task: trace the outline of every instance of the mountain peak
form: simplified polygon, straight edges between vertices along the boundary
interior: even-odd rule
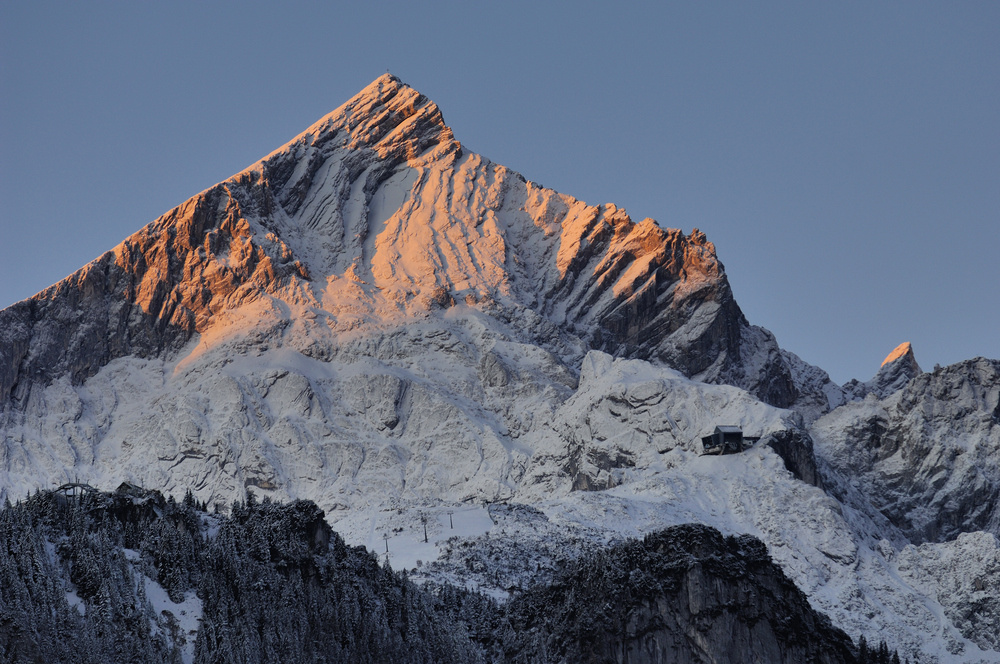
[[[341,146],[353,149],[368,147],[376,150],[382,158],[397,156],[410,159],[435,146],[441,146],[446,152],[459,147],[451,129],[446,125],[439,107],[432,100],[388,72],[380,76],[342,105],[319,120],[276,153],[302,142],[318,147],[331,141]]]
[[[284,330],[282,343],[324,356],[337,352],[343,335],[360,325],[386,330],[413,316],[448,316],[440,311],[462,302],[490,315],[525,316],[536,322],[530,337],[559,351],[573,365],[584,347],[660,362],[702,380],[731,382],[783,407],[795,399],[786,367],[778,360],[774,338],[756,333],[752,341],[713,246],[703,233],[661,229],[651,218],[637,224],[615,204],[594,206],[543,187],[479,155],[462,151],[435,102],[387,72],[279,149],[228,180],[202,192],[134,234],[85,270],[53,287],[50,298],[28,302],[0,320],[0,399],[27,397],[32,382],[42,386],[65,374],[80,384],[118,356],[167,357],[199,334],[205,349],[238,337],[264,339],[254,330],[272,324]],[[60,321],[81,318],[100,322],[80,333]],[[323,312],[324,327],[316,326],[298,311]],[[275,305],[270,319],[258,311],[269,302]]]
[[[849,400],[865,398],[869,393],[873,393],[881,399],[886,397],[903,388],[911,379],[923,373],[916,360],[910,342],[903,342],[890,352],[883,361],[875,376],[867,382],[851,380],[842,387]]]
[[[881,368],[908,356],[915,364],[915,359],[911,344],[910,342],[904,342],[899,345],[885,358],[881,364]]]
[[[904,342],[895,348],[885,359],[876,375],[867,385],[881,398],[885,397],[901,389],[912,379],[922,373],[909,342]]]

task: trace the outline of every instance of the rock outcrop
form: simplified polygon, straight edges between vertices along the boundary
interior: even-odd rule
[[[883,361],[878,372],[871,380],[863,383],[856,380],[851,380],[843,386],[844,398],[848,400],[855,400],[862,399],[868,394],[874,394],[881,399],[889,396],[902,388],[912,379],[923,372],[917,363],[912,347],[909,342],[904,342],[895,348]]]
[[[516,636],[508,651],[508,660],[551,662],[679,663],[714,662],[722,664],[752,661],[776,663],[811,662],[857,662],[852,641],[824,616],[815,612],[802,594],[771,561],[762,542],[750,536],[724,538],[718,531],[704,526],[685,525],[648,535],[642,542],[626,543],[586,558],[549,585],[514,598],[508,608]]]
[[[875,505],[915,543],[949,541],[961,533],[985,530],[1000,535],[1000,379],[1000,361],[978,358],[914,376],[903,387],[880,401],[874,391],[863,400],[850,402],[817,421],[811,430],[819,452],[840,472],[857,480]]]
[[[775,451],[783,460],[787,469],[797,478],[812,485],[822,488],[822,482],[815,459],[812,440],[806,432],[794,429],[789,429],[771,433],[764,437],[761,442]]]

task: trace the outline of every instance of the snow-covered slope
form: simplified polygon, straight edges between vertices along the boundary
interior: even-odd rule
[[[948,408],[934,416],[943,386],[897,362],[865,399],[832,383],[826,373],[779,349],[772,334],[747,322],[733,298],[723,267],[705,234],[663,229],[648,219],[636,224],[616,205],[593,206],[540,186],[461,147],[431,101],[387,74],[267,158],[177,207],[58,285],[0,312],[0,495],[14,497],[76,477],[106,489],[127,481],[180,495],[189,487],[199,500],[227,502],[251,489],[281,499],[312,498],[349,540],[380,551],[386,534],[395,533],[397,563],[434,562],[440,574],[460,580],[459,544],[445,544],[444,515],[450,509],[471,519],[460,540],[510,540],[521,560],[536,560],[535,574],[552,564],[553,541],[565,551],[690,520],[758,536],[814,604],[849,632],[930,657],[981,657],[974,632],[983,622],[941,590],[950,581],[920,561],[933,554],[981,570],[982,584],[995,588],[998,571],[975,562],[996,554],[995,501],[997,451],[995,382],[984,364],[966,384],[956,378]],[[964,426],[967,456],[951,454],[912,483],[898,481],[897,460],[866,452],[869,439],[856,436],[875,409],[918,431]],[[765,439],[743,456],[700,457],[700,438],[718,424],[736,424]],[[421,511],[433,513],[438,544],[410,536]],[[909,545],[979,528],[992,529],[963,544]],[[964,515],[958,522],[920,516],[956,500]],[[483,517],[498,504],[534,504],[505,520]],[[983,486],[966,499],[963,487],[979,468]],[[499,571],[491,586],[503,592]]]

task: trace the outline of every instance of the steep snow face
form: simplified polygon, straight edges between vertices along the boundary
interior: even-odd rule
[[[849,398],[841,387],[832,381],[826,371],[805,362],[795,354],[785,350],[781,350],[782,355],[791,372],[793,384],[796,385],[799,396],[793,407],[802,416],[807,425],[821,416],[845,403]]]
[[[979,358],[915,376],[902,388],[881,401],[873,391],[862,401],[850,402],[816,421],[811,431],[816,443],[816,449],[835,469],[854,480],[865,494],[914,542],[953,540],[959,533],[984,530],[1000,535],[1000,361]]]
[[[605,353],[591,352],[584,358],[578,390],[558,408],[544,427],[528,436],[528,440],[545,441],[531,457],[518,495],[519,499],[535,501],[568,494],[572,491],[609,489],[648,473],[665,470],[670,464],[665,455],[673,449],[701,453],[701,436],[711,432],[717,423],[739,424],[750,435],[764,435],[794,427],[797,419],[793,413],[767,406],[743,390],[729,386],[715,386],[694,382],[673,371],[656,367],[639,360],[615,360]]]
[[[321,358],[305,356],[316,341],[297,327],[286,328],[286,304],[270,302],[252,311],[244,311],[242,334],[192,340],[175,360],[119,358],[79,387],[64,378],[33,392],[22,413],[10,417],[0,458],[8,473],[3,484],[14,497],[34,485],[77,474],[103,487],[125,480],[180,493],[189,485],[201,499],[230,501],[254,486],[280,498],[310,497],[332,513],[397,498],[494,499],[510,497],[519,467],[530,452],[516,445],[521,432],[544,420],[554,405],[570,394],[577,380],[551,353],[523,343],[483,313],[460,304],[445,321],[430,317],[402,319],[398,325],[368,334],[343,333],[334,351]],[[292,310],[296,319],[319,318],[305,308]]]
[[[900,576],[920,592],[942,606],[945,615],[961,629],[962,636],[983,651],[1000,651],[1000,550],[997,539],[988,532],[962,533],[951,542],[908,546],[892,561]],[[962,652],[967,647],[953,635],[944,633],[941,640],[953,651]]]

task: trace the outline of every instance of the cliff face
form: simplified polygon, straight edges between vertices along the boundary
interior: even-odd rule
[[[900,389],[882,400],[874,392],[863,400],[847,404],[818,420],[812,430],[819,452],[840,472],[856,479],[873,503],[915,543],[949,541],[961,533],[983,530],[1000,535],[1000,361],[978,358],[914,376]]]
[[[719,532],[705,526],[683,525],[649,535],[641,542],[626,543],[584,559],[550,586],[528,592],[512,601],[508,609],[517,638],[507,658],[528,655],[528,661],[559,662],[608,662],[640,664],[668,662],[734,664],[749,661],[776,663],[811,662],[855,662],[853,646],[847,635],[833,627],[826,617],[814,612],[805,597],[771,561],[763,544],[751,536],[724,538]],[[528,632],[528,625],[541,626]]]
[[[592,206],[526,181],[518,174],[461,149],[434,103],[387,74],[269,157],[171,211],[63,282],[0,313],[0,404],[18,406],[31,388],[67,375],[78,384],[115,358],[160,356],[178,349],[195,334],[209,331],[222,314],[265,296],[302,303],[332,313],[351,307],[369,308],[384,323],[407,313],[466,302],[507,311],[529,309],[587,347],[664,363],[691,376],[744,386],[769,403],[787,407],[797,394],[772,337],[748,325],[735,302],[713,245],[701,233],[664,230],[648,219],[637,224],[615,205]],[[546,330],[540,330],[536,343],[551,343]],[[346,279],[357,287],[349,292],[336,282]]]
[[[772,335],[748,325],[733,298],[722,264],[704,233],[662,229],[649,219],[636,223],[614,204],[592,206],[527,181],[518,174],[462,149],[433,102],[387,74],[265,159],[162,216],[80,271],[36,296],[0,312],[0,467],[15,474],[14,493],[52,477],[70,477],[80,467],[163,488],[186,485],[228,500],[250,485],[323,499],[299,482],[324,483],[320,476],[357,476],[364,464],[404,485],[440,492],[441,482],[411,468],[410,456],[424,457],[426,438],[456,440],[450,465],[490,477],[492,495],[508,495],[525,468],[513,440],[538,429],[576,385],[581,360],[591,348],[669,366],[700,380],[741,386],[770,404],[790,405],[798,393]],[[322,474],[300,471],[303,457],[321,465]],[[373,438],[376,449],[391,445],[385,456],[370,455]]]
[[[23,404],[33,386],[39,388],[64,375],[79,385],[113,359],[129,356],[156,357],[176,351],[196,333],[206,331],[217,313],[261,296],[292,275],[303,276],[302,266],[278,254],[272,257],[252,241],[252,230],[226,185],[218,185],[179,206],[65,280],[31,298],[0,311],[0,398],[5,406]]]

